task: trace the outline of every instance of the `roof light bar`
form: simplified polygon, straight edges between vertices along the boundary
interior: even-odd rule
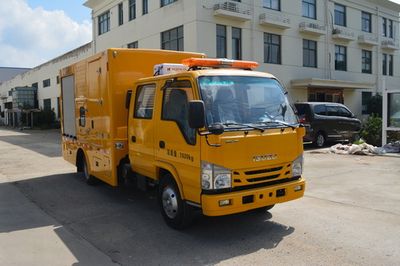
[[[243,69],[254,69],[258,67],[259,65],[257,62],[251,61],[234,60],[217,58],[219,59],[205,58],[187,58],[189,59],[183,59],[182,64],[186,65],[190,68],[199,67],[211,67],[215,68],[222,67],[227,67]]]

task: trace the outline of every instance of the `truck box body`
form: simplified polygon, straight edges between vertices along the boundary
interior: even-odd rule
[[[128,154],[127,131],[128,111],[125,106],[125,100],[128,90],[133,90],[135,82],[140,78],[152,76],[154,66],[161,63],[180,63],[183,59],[191,57],[204,57],[204,54],[156,50],[134,49],[108,49],[61,70],[61,111],[62,115],[63,157],[72,164],[77,165],[78,153],[79,149],[87,159],[91,174],[113,186],[117,186],[117,168],[121,160]]]

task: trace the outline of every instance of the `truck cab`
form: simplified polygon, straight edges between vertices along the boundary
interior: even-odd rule
[[[186,225],[190,219],[190,211],[194,208],[200,209],[204,215],[211,216],[225,215],[263,208],[268,209],[276,204],[300,198],[304,195],[305,182],[302,176],[303,160],[303,143],[304,129],[299,123],[283,87],[275,77],[267,73],[252,71],[258,64],[254,62],[199,58],[184,60],[184,64],[189,70],[139,79],[130,98],[128,119],[129,163],[131,171],[158,184],[159,202],[162,214],[167,223],[174,228],[180,228]]]

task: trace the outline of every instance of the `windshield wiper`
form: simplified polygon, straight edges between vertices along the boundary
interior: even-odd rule
[[[273,120],[269,121],[261,121],[257,123],[266,124],[277,124],[289,127],[293,129],[295,129],[298,124],[290,124],[283,121],[277,120]]]
[[[227,122],[225,123],[221,123],[225,126],[239,126],[246,127],[259,130],[264,133],[265,129],[260,127],[254,126],[247,124],[238,123],[234,122]]]

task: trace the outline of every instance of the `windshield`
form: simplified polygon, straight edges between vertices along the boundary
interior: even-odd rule
[[[277,80],[269,78],[241,76],[204,76],[199,78],[200,89],[202,98],[205,104],[206,118],[207,125],[211,125],[217,123],[221,123],[228,127],[239,127],[253,124],[269,126],[285,126],[297,124],[297,118],[286,96],[282,87]]]

